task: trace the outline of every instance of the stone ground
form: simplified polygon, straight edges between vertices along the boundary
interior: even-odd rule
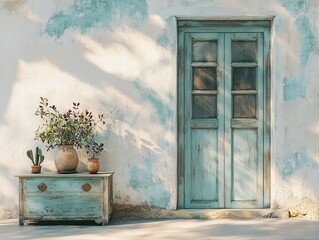
[[[227,219],[215,219],[211,220],[199,219],[175,219],[165,220],[121,219],[112,219],[109,225],[105,226],[97,226],[93,223],[88,222],[84,223],[66,222],[62,225],[48,222],[40,224],[32,224],[19,227],[17,219],[0,219],[0,240],[15,239],[25,239],[72,240],[76,240],[123,239],[127,240],[134,239],[149,239],[153,240],[160,239],[212,239],[227,240],[250,239],[258,240],[261,239],[319,239],[319,220],[293,219],[257,219],[249,220]]]

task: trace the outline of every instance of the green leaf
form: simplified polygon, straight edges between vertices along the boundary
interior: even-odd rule
[[[35,164],[33,155],[33,151],[32,150],[28,150],[27,152],[27,156],[29,157],[33,164],[34,166]]]

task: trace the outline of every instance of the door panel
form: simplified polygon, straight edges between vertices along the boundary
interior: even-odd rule
[[[233,129],[232,134],[232,153],[232,184],[231,195],[232,193],[231,202],[246,201],[251,201],[251,204],[255,204],[257,200],[256,198],[257,194],[257,179],[256,177],[258,157],[257,152],[258,152],[257,145],[257,133],[256,129]]]
[[[229,50],[225,49],[225,69],[228,73],[225,78],[225,94],[226,98],[225,111],[225,119],[226,127],[225,174],[225,208],[255,208],[263,206],[263,122],[263,64],[263,35],[255,33],[227,33],[225,36],[225,46],[229,46]]]
[[[224,106],[224,90],[222,70],[224,66],[224,35],[217,33],[194,33],[185,35],[186,56],[185,57],[186,65],[190,67],[185,72],[185,110],[185,182],[186,187],[185,191],[185,208],[216,208],[224,206],[224,188],[223,184],[224,172],[223,138],[224,130],[224,120],[223,116]]]
[[[218,138],[218,133],[216,129],[192,129],[192,137],[191,176],[191,202],[192,206],[198,206],[205,205],[208,207],[218,207],[218,187],[217,183],[218,173],[218,146],[217,142]]]

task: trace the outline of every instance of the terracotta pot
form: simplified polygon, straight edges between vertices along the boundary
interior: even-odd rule
[[[41,166],[31,166],[31,172],[35,174],[37,174],[41,172]]]
[[[91,174],[96,174],[98,172],[99,168],[99,159],[97,158],[91,158],[89,159],[88,160],[88,166],[87,164],[88,172]]]
[[[79,162],[77,153],[73,147],[73,145],[61,145],[58,147],[58,151],[56,156],[54,160],[56,168],[59,174],[60,173],[70,173],[75,172]]]

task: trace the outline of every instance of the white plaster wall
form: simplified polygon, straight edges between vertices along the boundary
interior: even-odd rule
[[[101,170],[116,172],[114,181],[115,203],[129,205],[147,205],[175,210],[177,199],[177,171],[176,84],[177,80],[176,17],[233,18],[269,17],[274,16],[271,44],[271,54],[272,160],[271,199],[273,208],[287,208],[295,215],[319,218],[319,194],[318,153],[319,115],[316,110],[318,106],[319,46],[318,42],[319,20],[319,2],[315,0],[259,0],[173,0],[153,1],[135,0],[133,4],[129,1],[107,1],[110,5],[105,12],[92,12],[92,7],[106,2],[93,0],[81,1],[50,0],[46,1],[18,0],[0,1],[0,27],[2,31],[0,44],[0,217],[11,217],[17,205],[18,193],[16,174],[29,171],[30,163],[25,154],[26,150],[42,144],[33,140],[35,131],[40,122],[34,115],[40,96],[48,97],[50,103],[57,105],[61,109],[66,109],[75,101],[97,113],[107,113],[111,108],[116,110],[109,128],[103,136],[107,150],[100,156],[102,163]],[[46,170],[54,171],[53,157],[55,152],[46,152],[46,159],[43,166]],[[80,151],[80,170],[85,169],[86,155]]]

